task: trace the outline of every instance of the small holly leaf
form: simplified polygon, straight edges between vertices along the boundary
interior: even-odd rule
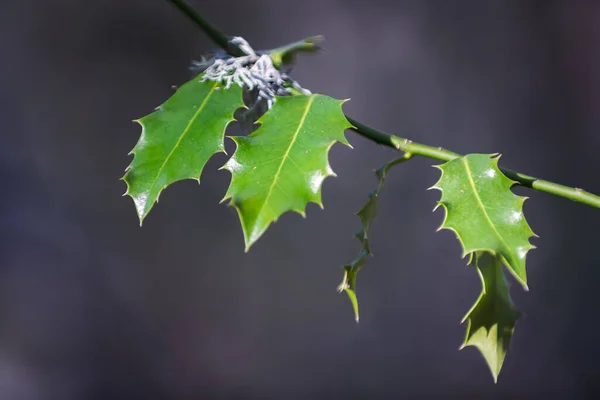
[[[376,189],[369,194],[369,199],[365,205],[355,214],[359,216],[361,221],[361,225],[355,234],[361,245],[361,249],[359,255],[349,264],[344,267],[345,271],[343,281],[337,288],[338,292],[345,291],[349,297],[353,307],[356,322],[359,322],[359,313],[358,302],[356,294],[356,279],[359,271],[365,263],[368,257],[372,255],[369,243],[369,235],[371,224],[376,216],[377,205],[380,193],[384,185],[386,177],[390,168],[411,158],[411,154],[405,153],[403,156],[389,162],[376,170],[376,175],[378,179],[378,185]]]
[[[521,314],[514,306],[503,271],[502,261],[499,257],[486,252],[476,252],[474,259],[482,284],[482,292],[474,305],[461,322],[468,320],[466,335],[464,342],[460,349],[469,346],[474,346],[480,351],[487,363],[496,383],[504,361],[514,330],[516,322]]]
[[[247,137],[233,137],[238,149],[223,168],[231,171],[232,179],[224,200],[230,199],[230,204],[237,209],[242,227],[247,251],[266,230],[271,223],[276,221],[284,212],[291,210],[305,215],[304,211],[308,202],[314,202],[322,207],[321,196],[321,186],[324,179],[334,174],[328,162],[328,151],[336,141],[349,145],[344,136],[344,130],[351,127],[341,109],[343,102],[326,96],[316,94],[307,96],[278,97],[270,110],[259,119],[260,127]]]
[[[174,182],[186,179],[199,180],[203,168],[208,160],[217,152],[224,152],[224,132],[228,124],[234,120],[233,115],[237,109],[244,106],[242,99],[242,88],[236,84],[225,90],[220,83],[212,81],[202,82],[202,73],[179,88],[175,94],[171,97],[154,112],[136,121],[143,127],[140,139],[130,154],[134,154],[134,159],[128,168],[123,180],[128,184],[126,195],[131,196],[134,201],[140,221],[140,225],[158,199],[162,190]]]
[[[510,189],[515,182],[506,177],[498,168],[498,156],[482,154],[471,154],[466,156],[457,158],[437,167],[442,171],[442,176],[433,188],[442,190],[442,197],[438,204],[444,207],[446,211],[445,219],[440,228],[454,231],[463,247],[463,257],[477,251],[488,251],[499,256],[526,291],[527,289],[525,262],[527,252],[534,247],[528,239],[535,235],[524,218],[522,207],[526,198],[515,195]]]

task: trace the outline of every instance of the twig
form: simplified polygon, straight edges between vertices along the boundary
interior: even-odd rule
[[[379,144],[391,147],[397,150],[442,161],[449,161],[462,155],[439,147],[429,146],[411,141],[411,140],[388,134],[366,125],[346,115],[350,123],[355,127],[351,129],[362,136]],[[500,169],[504,174],[524,187],[530,188],[565,198],[594,207],[600,208],[600,197],[579,188],[574,188],[544,180],[506,169]],[[233,56],[239,56],[244,54],[241,49],[230,42],[230,38],[195,11],[184,0],[167,0],[175,5],[186,15],[197,24],[200,29],[217,45]],[[292,51],[298,48],[293,44],[276,49],[279,59],[286,57],[286,50]]]

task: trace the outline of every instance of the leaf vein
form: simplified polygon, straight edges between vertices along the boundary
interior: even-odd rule
[[[192,117],[173,148],[167,156],[158,171],[147,193],[151,193],[155,186],[158,179],[171,157],[179,146],[181,142],[198,116],[206,105],[209,99],[212,95],[216,86],[217,86],[218,82],[215,82],[205,98],[202,103]]]
[[[283,155],[281,163],[278,168],[276,172],[272,183],[267,194],[263,203],[257,215],[261,215],[264,207],[268,202],[272,194],[274,188],[277,184],[280,174],[286,159],[287,159],[292,148],[297,139],[298,135],[302,128],[305,122],[315,97],[310,97],[305,110],[298,124],[298,126],[291,139],[290,144]]]
[[[510,247],[506,243],[504,239],[500,234],[496,228],[488,213],[486,208],[480,197],[475,184],[470,167],[466,159],[462,158],[461,160],[465,167],[466,172],[468,180],[473,190],[474,195],[482,211],[484,216],[488,222],[490,226],[505,248],[510,250]]]

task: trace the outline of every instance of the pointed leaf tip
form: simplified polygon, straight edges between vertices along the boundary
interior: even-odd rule
[[[385,164],[374,171],[378,180],[378,184],[377,188],[369,193],[368,200],[366,204],[355,214],[360,218],[361,224],[354,235],[361,245],[360,253],[350,264],[345,266],[344,278],[341,286],[347,293],[355,312],[355,319],[357,323],[359,322],[358,303],[356,292],[356,281],[359,270],[363,267],[367,260],[372,254],[369,242],[369,237],[371,224],[376,216],[377,204],[389,170],[394,166],[410,159],[411,155],[407,153],[402,156]]]
[[[500,372],[514,332],[515,325],[521,314],[514,306],[511,298],[509,289],[503,273],[502,262],[499,257],[486,252],[476,252],[474,261],[482,283],[482,291],[475,304],[462,320],[468,323],[465,339],[460,349],[470,346],[476,347],[485,360],[496,383]]]
[[[453,160],[441,165],[442,174],[436,185],[442,191],[440,202],[444,203],[445,215],[442,228],[454,230],[461,243],[465,255],[480,250],[486,250],[501,256],[510,271],[525,289],[527,286],[525,263],[526,255],[532,247],[528,239],[533,236],[533,232],[526,221],[523,212],[523,200],[510,190],[514,182],[502,173],[497,166],[498,158],[485,154],[471,154]]]
[[[343,102],[323,95],[314,94],[309,96],[278,97],[272,108],[259,119],[261,126],[247,137],[234,137],[238,148],[225,166],[232,174],[231,182],[225,198],[231,198],[230,204],[237,209],[247,249],[260,238],[271,224],[285,212],[296,211],[303,215],[306,205],[311,202],[321,205],[321,187],[324,179],[333,174],[328,162],[328,151],[335,142],[347,143],[344,132],[350,125],[342,111]]]
[[[131,152],[135,156],[123,179],[128,186],[128,195],[133,198],[140,221],[140,225],[157,201],[162,190],[172,183],[186,179],[199,179],[206,162],[216,153],[223,151],[223,138],[226,127],[232,121],[235,110],[243,106],[242,95],[242,88],[236,85],[226,90],[216,90],[220,84],[213,82],[203,82],[197,77],[182,86],[162,105],[154,112],[135,121],[142,126],[142,132],[138,142]]]

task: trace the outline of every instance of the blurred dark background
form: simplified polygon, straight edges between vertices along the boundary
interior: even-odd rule
[[[460,259],[460,246],[450,231],[435,233],[444,212],[431,213],[440,192],[425,190],[439,178],[432,159],[416,159],[393,171],[382,194],[379,216],[372,229],[374,257],[360,275],[361,324],[355,325],[348,300],[334,291],[342,276],[342,266],[359,252],[352,234],[359,222],[355,215],[377,183],[372,170],[396,154],[348,132],[354,150],[338,145],[331,152],[331,163],[339,177],[327,179],[323,191],[325,210],[309,204],[306,221],[296,214],[285,214],[246,255],[235,210],[219,203],[230,180],[228,171],[216,171],[227,159],[222,153],[210,161],[199,185],[191,180],[170,186],[140,229],[131,198],[124,197],[122,176],[141,129],[130,120],[145,115],[173,93],[172,87],[190,79],[189,63],[214,47],[185,16],[165,1],[133,0],[125,1],[23,0],[0,3],[0,399],[398,398],[588,398],[600,393],[598,288],[600,284],[600,210],[537,192],[516,190],[532,198],[524,206],[529,222],[540,238],[528,259],[530,293],[513,284],[513,299],[526,316],[520,320],[499,382],[496,386],[476,349],[457,350],[466,329],[458,323],[480,292],[477,274]],[[599,193],[598,154],[600,143],[600,1],[426,1],[258,0],[248,1],[190,0],[191,4],[228,33],[245,37],[257,49],[270,48],[311,35],[325,34],[326,54],[300,57],[294,76],[307,88],[339,98],[353,98],[344,109],[359,120],[396,134],[462,152],[502,152],[502,166]]]

